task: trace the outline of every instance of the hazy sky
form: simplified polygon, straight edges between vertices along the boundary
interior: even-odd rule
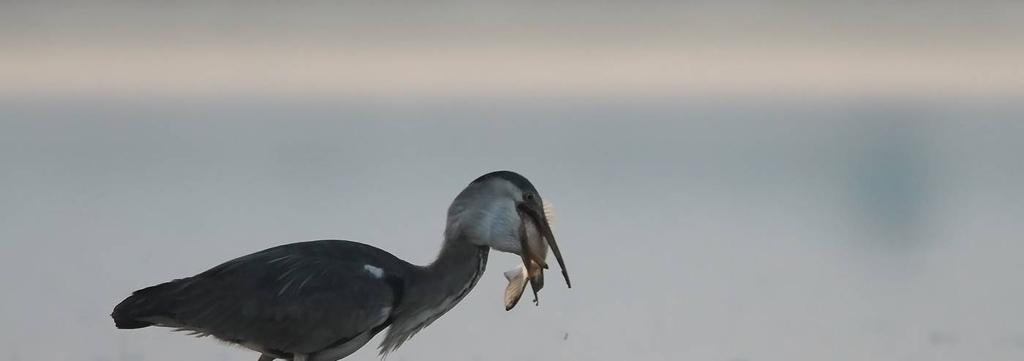
[[[45,95],[54,93],[211,95],[224,94],[335,94],[393,96],[566,94],[591,95],[718,93],[793,94],[849,93],[988,95],[1024,93],[1024,4],[1010,1],[991,1],[709,2],[473,2],[285,2],[26,1],[2,3],[0,14],[0,93]]]

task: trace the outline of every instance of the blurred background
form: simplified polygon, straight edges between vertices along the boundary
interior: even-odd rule
[[[414,263],[428,263],[438,252],[447,204],[471,179],[495,169],[513,169],[525,175],[556,205],[556,229],[575,287],[549,282],[539,308],[525,302],[509,313],[502,310],[503,271],[519,263],[514,255],[493,254],[487,274],[461,304],[388,358],[397,361],[422,359],[481,360],[1024,360],[1024,242],[1024,121],[1024,3],[998,1],[524,2],[6,1],[0,3],[0,281],[0,360],[87,360],[91,361],[254,360],[256,353],[159,329],[117,331],[107,314],[134,289],[194,274],[233,257],[287,242],[333,238],[372,243]],[[347,359],[377,360],[373,345]]]

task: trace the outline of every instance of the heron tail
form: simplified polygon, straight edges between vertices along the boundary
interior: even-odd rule
[[[168,289],[177,281],[172,281],[161,284],[141,289],[136,291],[117,305],[114,309],[111,315],[117,328],[122,329],[133,329],[142,328],[154,325],[154,322],[146,321],[160,316],[167,311]]]

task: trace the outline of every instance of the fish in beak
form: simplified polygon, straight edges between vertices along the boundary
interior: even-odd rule
[[[525,285],[527,284],[528,272],[524,265],[520,264],[504,273],[505,278],[509,281],[504,293],[504,302],[506,311],[511,310],[519,301],[525,289]]]
[[[520,229],[520,239],[522,264],[504,273],[509,283],[505,290],[504,301],[507,310],[513,308],[520,298],[528,280],[534,293],[534,303],[539,305],[538,293],[544,286],[543,270],[547,269],[546,258],[549,246],[554,253],[560,267],[567,286],[571,288],[571,284],[559,249],[553,235],[552,225],[554,219],[552,205],[545,201],[542,206],[539,202],[533,203],[520,203],[517,207],[521,220]]]
[[[538,292],[543,288],[544,282],[544,266],[531,259],[535,256],[523,256],[523,262],[503,273],[505,277],[509,282],[505,290],[504,299],[506,310],[511,310],[519,300],[525,289],[526,284],[529,283],[534,295],[534,303],[539,304]],[[532,236],[525,242],[529,245],[532,255],[537,255],[543,260],[547,253],[547,248],[542,239],[536,231],[530,232]]]

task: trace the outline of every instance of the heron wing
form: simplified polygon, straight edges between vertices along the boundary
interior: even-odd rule
[[[172,326],[212,335],[227,341],[258,346],[268,350],[292,353],[312,353],[347,341],[368,331],[375,333],[386,327],[392,310],[400,299],[405,268],[403,262],[385,251],[359,243],[343,241],[312,241],[279,246],[232,260],[193,277],[171,282],[159,296],[168,300],[163,314],[171,320]]]

